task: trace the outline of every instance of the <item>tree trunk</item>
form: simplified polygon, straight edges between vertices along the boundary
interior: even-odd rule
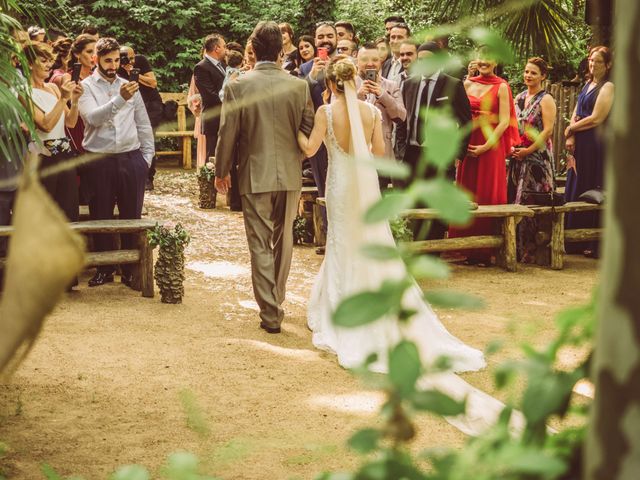
[[[607,201],[605,215],[605,229],[604,252],[598,307],[598,326],[592,375],[596,385],[596,397],[592,407],[584,466],[585,480],[635,480],[640,476],[640,295],[640,224],[636,207],[640,204],[640,167],[637,156],[637,135],[640,130],[640,90],[637,85],[637,79],[640,74],[640,44],[637,39],[640,28],[640,3],[636,0],[618,0],[616,8],[616,68],[614,73],[615,99],[609,125],[611,129],[607,162]]]
[[[585,19],[587,24],[589,24],[592,30],[592,37],[591,46],[600,46],[598,45],[610,46],[612,38],[612,24],[614,8],[614,0],[587,0],[585,10]],[[625,2],[618,2],[622,8]]]

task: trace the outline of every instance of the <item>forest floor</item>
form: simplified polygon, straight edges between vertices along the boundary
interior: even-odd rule
[[[204,472],[225,479],[311,479],[321,472],[353,469],[361,460],[344,445],[355,429],[376,424],[383,395],[366,387],[359,379],[340,367],[332,355],[314,349],[306,324],[305,304],[322,259],[311,247],[296,247],[289,282],[282,335],[270,335],[261,330],[251,287],[249,259],[241,214],[222,209],[198,210],[195,174],[166,169],[159,172],[155,191],[147,196],[148,217],[172,223],[181,222],[193,237],[186,251],[185,297],[181,305],[162,304],[158,296],[147,300],[118,282],[91,289],[85,285],[92,272],[84,272],[79,289],[67,295],[49,318],[36,345],[8,384],[0,385],[0,453],[0,477],[30,480],[44,478],[40,467],[46,463],[63,476],[79,475],[87,479],[103,480],[120,465],[142,464],[157,478],[169,453],[186,450],[198,455]],[[474,347],[485,350],[494,340],[502,340],[503,349],[489,357],[487,370],[463,375],[464,380],[504,400],[506,394],[493,388],[493,369],[507,358],[522,358],[522,342],[543,346],[555,335],[554,315],[562,309],[588,301],[598,276],[597,261],[569,255],[561,272],[533,266],[521,266],[516,274],[499,269],[453,265],[450,279],[422,284],[423,288],[449,287],[483,297],[487,308],[477,311],[435,310],[451,333]],[[465,436],[441,418],[423,416],[417,419],[419,433],[414,447],[462,446]],[[575,352],[565,359],[572,363],[579,353]]]

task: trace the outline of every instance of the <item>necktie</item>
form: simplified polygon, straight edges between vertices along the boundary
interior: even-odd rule
[[[423,89],[421,93],[420,102],[420,108],[416,115],[418,115],[417,130],[417,139],[419,144],[422,145],[424,141],[424,135],[423,131],[424,127],[424,117],[427,113],[429,97],[429,90],[430,84],[432,80],[429,78],[427,78]]]

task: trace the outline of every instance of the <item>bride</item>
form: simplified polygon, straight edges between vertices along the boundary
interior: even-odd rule
[[[400,259],[381,262],[365,257],[361,250],[364,245],[372,243],[396,247],[388,222],[365,224],[362,215],[381,197],[376,170],[366,162],[374,156],[384,156],[380,111],[373,105],[357,100],[355,85],[356,68],[351,60],[343,56],[336,56],[328,65],[325,72],[326,84],[333,98],[330,104],[321,106],[316,113],[314,129],[308,138],[300,131],[297,139],[305,155],[312,156],[324,141],[328,152],[329,162],[326,186],[326,203],[328,224],[325,257],[314,285],[308,305],[308,324],[313,333],[313,343],[317,348],[334,353],[344,368],[360,367],[371,353],[377,354],[377,360],[369,367],[372,371],[386,373],[388,353],[403,337],[414,342],[424,363],[431,364],[439,357],[447,356],[454,372],[475,371],[486,366],[482,352],[466,345],[448,332],[423,298],[421,288],[414,282],[402,299],[403,307],[416,312],[407,324],[401,325],[396,318],[389,316],[360,327],[346,328],[332,324],[332,314],[343,299],[358,292],[378,289],[385,279],[399,280],[407,276],[405,264]],[[469,385],[452,372],[423,377],[419,383],[421,388],[436,388],[460,400],[467,397],[467,414],[448,421],[467,433],[477,434],[495,421],[504,406],[498,401]]]

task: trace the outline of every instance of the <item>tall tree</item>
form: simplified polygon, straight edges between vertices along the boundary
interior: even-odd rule
[[[596,341],[593,374],[597,393],[591,412],[591,419],[585,458],[585,480],[636,480],[640,471],[640,300],[638,296],[640,281],[640,228],[636,206],[640,200],[640,168],[637,161],[637,133],[640,129],[640,92],[637,87],[637,79],[640,74],[640,46],[637,33],[640,29],[640,3],[635,0],[618,0],[615,28],[616,64],[614,75],[615,99],[609,124],[611,131],[608,154],[606,223],[601,288],[599,300],[599,328]]]
[[[314,33],[315,28],[315,24],[320,21],[327,20],[333,20],[333,16],[336,4],[335,0],[302,0],[301,5],[303,13],[301,23],[301,31]]]

